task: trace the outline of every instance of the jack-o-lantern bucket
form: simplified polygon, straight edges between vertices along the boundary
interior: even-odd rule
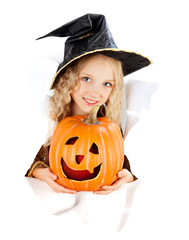
[[[98,189],[104,185],[110,185],[118,178],[117,175],[118,171],[122,169],[124,157],[124,150],[123,139],[119,127],[108,119],[104,117],[99,117],[97,120],[96,116],[99,106],[92,107],[92,109],[87,118],[78,115],[65,118],[59,123],[52,137],[51,142],[49,156],[50,169],[58,176],[57,182],[62,185],[70,189],[81,191],[93,191]]]

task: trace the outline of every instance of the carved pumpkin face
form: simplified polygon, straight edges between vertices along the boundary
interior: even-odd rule
[[[88,145],[85,146],[86,151],[83,151],[83,155],[79,154],[77,154],[76,149],[78,149],[78,146],[74,146],[77,144],[80,147],[82,140],[79,139],[79,137],[72,137],[64,144],[70,147],[65,146],[65,150],[72,152],[73,160],[73,161],[67,161],[63,160],[68,157],[64,155],[64,157],[62,156],[61,160],[61,164],[62,170],[66,177],[72,180],[80,181],[84,181],[88,180],[93,179],[99,174],[101,167],[102,163],[99,164],[92,169],[87,170],[81,170],[70,168],[69,166],[73,166],[76,164],[75,163],[79,165],[82,164],[82,161],[90,161],[88,160],[95,162],[95,155],[97,155],[96,158],[96,162],[98,162],[99,154],[98,146],[93,142],[90,148],[89,150],[88,148],[89,153],[88,154],[87,149]],[[84,141],[83,146],[85,143]],[[68,166],[68,162],[69,162],[69,165]]]
[[[57,182],[70,189],[82,191],[93,191],[98,189],[104,185],[111,185],[117,178],[117,172],[122,168],[124,156],[123,141],[120,131],[116,124],[104,117],[98,118],[99,123],[98,125],[92,124],[86,124],[82,121],[86,118],[82,116],[74,116],[63,119],[58,125],[51,140],[51,143],[49,156],[50,168],[58,177]]]

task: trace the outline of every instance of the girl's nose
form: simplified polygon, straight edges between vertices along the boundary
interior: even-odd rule
[[[93,88],[91,90],[91,96],[95,98],[101,98],[103,96],[102,87],[97,85],[93,86]]]

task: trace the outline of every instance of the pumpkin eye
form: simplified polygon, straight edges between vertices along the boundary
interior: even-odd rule
[[[93,143],[89,151],[94,154],[99,154],[98,147],[95,143]]]
[[[77,140],[79,137],[75,137],[68,139],[66,143],[64,144],[69,145],[74,145]]]

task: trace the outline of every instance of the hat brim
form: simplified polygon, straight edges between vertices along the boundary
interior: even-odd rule
[[[86,52],[74,58],[67,62],[62,62],[62,64],[60,64],[58,69],[53,79],[51,84],[50,89],[52,89],[55,87],[57,78],[64,69],[70,64],[76,60],[85,56],[88,55],[95,53],[100,53],[106,56],[117,59],[117,60],[121,61],[122,65],[123,75],[125,76],[136,71],[141,69],[153,63],[152,62],[149,58],[148,58],[143,55],[139,54],[135,52],[127,51],[116,48],[106,48],[104,49],[98,49],[91,51]]]

